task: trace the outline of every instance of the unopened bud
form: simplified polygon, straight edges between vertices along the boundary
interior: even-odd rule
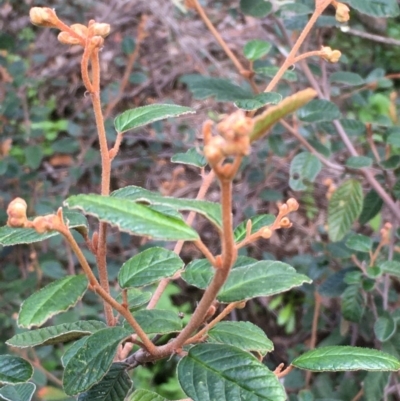
[[[68,33],[63,31],[58,34],[58,41],[61,43],[69,45],[76,45],[81,43],[81,41],[77,38]]]
[[[27,220],[26,212],[27,208],[26,201],[21,198],[16,198],[8,204],[7,212],[8,218],[7,225],[11,227],[23,227]]]
[[[91,47],[96,48],[102,48],[104,44],[104,40],[103,37],[99,36],[94,36],[90,39],[90,43]]]
[[[293,225],[292,224],[289,219],[288,217],[285,217],[281,219],[280,223],[280,227],[283,228],[289,228]]]
[[[69,27],[73,30],[73,31],[83,38],[86,38],[88,31],[88,27],[82,24],[74,24]]]
[[[254,126],[254,122],[252,118],[248,117],[243,117],[245,118],[240,119],[233,124],[233,129],[236,135],[241,136],[245,136],[249,135],[252,131]]]
[[[56,28],[58,25],[58,18],[54,10],[50,8],[46,7],[32,7],[29,12],[31,23],[37,26],[44,27]]]
[[[321,52],[320,56],[325,60],[331,63],[335,63],[338,62],[341,56],[341,52],[338,50],[333,50],[329,47],[327,46],[321,48]]]
[[[222,148],[225,144],[225,142],[223,138],[216,136],[218,137],[212,137],[209,142],[204,148],[204,154],[208,162],[209,162],[211,166],[215,165],[221,161],[225,156],[223,151]]]
[[[46,216],[39,216],[35,218],[32,223],[33,228],[40,234],[42,234],[48,231],[48,223],[45,217]]]
[[[335,4],[334,4],[336,8],[336,12],[335,17],[337,21],[342,23],[345,22],[349,21],[350,17],[350,11],[349,7],[345,4],[338,2]]]
[[[296,211],[298,210],[299,206],[299,204],[297,200],[293,198],[289,198],[286,203],[288,207],[289,211],[289,212]]]
[[[282,215],[284,215],[290,212],[289,208],[287,204],[281,204],[279,207],[279,213]]]
[[[94,36],[95,35],[100,36],[103,38],[104,38],[109,35],[110,31],[110,25],[105,23],[94,23],[92,27]]]
[[[264,228],[260,230],[260,236],[265,239],[267,239],[271,238],[273,232],[272,231],[269,227],[264,227]]]

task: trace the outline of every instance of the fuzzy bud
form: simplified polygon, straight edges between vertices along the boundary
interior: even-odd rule
[[[46,216],[39,216],[35,218],[32,223],[33,228],[40,234],[42,234],[48,231],[48,223],[45,217]]]
[[[76,45],[81,43],[81,41],[68,33],[69,32],[60,32],[57,37],[59,42],[63,44],[72,45]]]
[[[27,212],[27,203],[21,198],[16,198],[8,204],[7,212],[8,218],[7,225],[11,227],[23,227],[27,221],[26,210]]]
[[[288,206],[285,202],[285,204],[281,204],[279,207],[279,213],[282,215],[286,215],[290,211]]]
[[[264,228],[260,230],[260,236],[265,239],[267,239],[271,238],[273,232],[272,231],[269,227],[264,227]]]
[[[69,27],[73,30],[73,31],[83,38],[86,38],[88,31],[88,30],[87,26],[80,24],[74,24]]]
[[[93,34],[97,36],[101,36],[103,38],[107,37],[109,34],[111,29],[109,24],[103,23],[96,23],[92,25],[93,33]]]
[[[348,6],[342,3],[338,2],[336,5],[336,12],[335,17],[337,21],[342,23],[346,22],[350,20],[350,10]]]
[[[90,46],[93,48],[102,48],[104,44],[104,40],[103,37],[99,36],[93,36],[90,40]]]
[[[324,45],[321,49],[321,53],[320,56],[325,60],[331,63],[337,63],[339,60],[341,56],[341,52],[338,50],[332,50],[330,47],[326,46],[324,48]]]
[[[56,28],[58,25],[58,18],[54,10],[50,8],[46,7],[32,7],[29,12],[31,23],[37,26],[44,27]]]
[[[204,154],[207,160],[210,164],[211,166],[215,165],[221,161],[222,161],[225,155],[222,149],[225,144],[225,142],[223,138],[216,136],[218,137],[212,137],[209,142],[204,148]]]
[[[289,228],[293,225],[292,224],[289,219],[288,217],[283,217],[280,222],[280,227],[283,228]]]
[[[286,205],[288,206],[289,212],[296,211],[298,210],[299,206],[299,204],[297,200],[293,198],[291,198],[287,200]]]

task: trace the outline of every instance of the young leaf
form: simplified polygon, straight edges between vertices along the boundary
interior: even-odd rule
[[[227,303],[249,299],[260,296],[268,296],[289,290],[294,287],[300,286],[305,283],[311,283],[312,280],[302,274],[298,274],[294,268],[285,263],[274,261],[258,261],[260,262],[246,264],[243,266],[233,268],[226,282],[218,294],[217,298],[220,302]],[[201,289],[205,289],[211,281],[213,274],[213,269],[207,261],[201,260],[190,263],[181,277],[188,283]]]
[[[167,334],[175,332],[179,332],[182,328],[182,321],[178,314],[172,311],[168,310],[153,309],[149,310],[145,309],[144,310],[140,310],[134,313],[135,318],[146,334],[150,335],[161,334]],[[126,321],[123,325],[127,328],[132,329]]]
[[[272,5],[270,1],[262,0],[240,0],[240,8],[243,13],[247,15],[249,15],[256,18],[263,18],[267,16],[272,10]]]
[[[254,119],[255,124],[252,132],[250,135],[251,143],[259,139],[264,135],[281,119],[297,110],[306,104],[317,95],[316,91],[310,88],[297,92],[297,93],[282,100],[278,105],[269,107],[269,108]]]
[[[141,287],[145,285],[151,284],[167,277],[172,277],[177,271],[183,267],[184,263],[175,253],[166,249],[157,247],[152,247],[138,254],[131,258],[123,264],[119,272],[118,277],[119,284],[121,288],[134,287]]]
[[[286,401],[286,393],[276,376],[269,369],[250,354],[236,347],[219,344],[199,344],[190,349],[188,355],[181,359],[178,365],[178,378],[184,392],[194,401],[208,401],[212,400],[225,401],[240,401],[244,400],[259,401]]]
[[[383,262],[379,265],[379,267],[384,275],[385,274],[386,274],[400,278],[400,262],[398,261],[388,261],[390,260]]]
[[[0,388],[0,399],[8,401],[31,401],[33,395],[36,389],[36,385],[30,382],[28,383],[23,383],[12,385],[6,385]]]
[[[249,322],[237,321],[223,321],[214,326],[208,333],[207,343],[219,343],[231,345],[247,351],[254,351],[264,355],[267,353],[272,351],[274,347],[272,343],[261,329],[255,325]]]
[[[32,377],[33,373],[33,369],[29,362],[22,358],[12,355],[5,354],[0,356],[0,384],[13,384],[22,383],[28,381]]]
[[[375,401],[380,399],[384,393],[385,388],[388,383],[390,375],[390,372],[368,372],[365,378],[363,383],[364,395],[365,401]]]
[[[191,114],[195,113],[195,110],[190,108],[172,104],[153,104],[151,105],[143,106],[128,110],[116,117],[114,123],[116,131],[120,133],[123,133],[129,130],[143,126],[153,122],[190,113]]]
[[[196,232],[180,219],[165,215],[146,206],[131,201],[126,199],[91,194],[89,195],[78,195],[69,197],[65,202],[68,207],[81,209],[87,214],[97,217],[99,220],[107,222],[118,227],[121,231],[125,231],[133,234],[167,240],[195,240],[199,237]]]
[[[255,233],[262,228],[273,224],[275,220],[275,216],[270,214],[264,214],[260,215],[253,216],[249,219],[252,221],[252,228],[251,233]],[[238,225],[234,231],[234,236],[235,242],[239,242],[245,239],[246,234],[246,230],[247,220]]]
[[[243,50],[244,55],[248,60],[253,61],[254,61],[261,58],[267,54],[268,54],[272,47],[272,44],[268,42],[261,40],[252,40],[248,42],[247,42]]]
[[[370,158],[365,156],[350,156],[346,161],[346,166],[353,169],[359,169],[372,166],[373,162],[374,161]]]
[[[4,226],[0,228],[0,244],[4,246],[10,246],[20,244],[28,244],[42,241],[55,236],[59,235],[59,232],[51,231],[41,234],[40,234],[35,230],[31,228],[16,228]],[[70,229],[72,228],[83,234],[87,232],[88,228],[88,224],[86,219],[81,213],[63,209],[63,214],[64,220]]]
[[[72,323],[67,323],[24,332],[16,334],[6,342],[9,346],[21,348],[32,347],[39,345],[49,345],[53,344],[73,341],[85,336],[89,335],[94,332],[107,326],[101,321],[88,320],[90,321],[80,321]]]
[[[198,152],[196,148],[191,148],[185,153],[178,153],[171,157],[171,162],[176,163],[178,163],[190,165],[201,168],[206,166],[207,165],[207,161],[205,157],[199,153]]]
[[[124,401],[132,386],[132,381],[127,371],[127,365],[123,363],[114,363],[102,380],[89,389],[88,391],[79,395],[78,401]]]
[[[384,314],[377,319],[374,325],[374,332],[376,337],[380,342],[384,342],[387,341],[395,334],[396,330],[396,323],[392,317],[388,314]]]
[[[128,199],[135,202],[141,202],[148,203],[152,205],[164,205],[180,211],[194,211],[202,215],[207,218],[218,227],[221,227],[222,222],[220,205],[216,203],[191,199],[180,199],[171,197],[163,196],[161,194],[147,190],[143,188],[135,186],[128,186],[115,191],[110,196],[124,199]]]
[[[168,400],[153,392],[143,389],[137,389],[132,395],[129,399],[129,401],[168,401]]]
[[[371,251],[372,247],[372,240],[370,237],[360,234],[352,234],[347,238],[346,243],[345,243],[348,248],[359,252],[363,252],[367,253]]]
[[[309,351],[295,359],[292,363],[293,366],[302,369],[320,372],[327,371],[349,371],[356,370],[379,371],[398,371],[400,368],[400,362],[393,356],[374,349],[346,346],[327,346]]]
[[[371,189],[366,195],[363,202],[363,207],[359,218],[359,222],[362,226],[375,217],[381,210],[383,205],[383,201],[381,197],[377,193],[375,190]]]
[[[360,322],[365,310],[365,300],[362,294],[361,289],[359,285],[353,284],[355,285],[349,285],[343,293],[341,297],[341,307],[342,313],[344,318],[349,321],[358,323]]]
[[[363,78],[358,74],[352,72],[342,71],[338,71],[333,73],[330,75],[330,82],[334,83],[338,83],[345,84],[351,86],[356,86],[365,84],[365,82]]]
[[[110,368],[116,353],[118,346],[123,339],[131,335],[131,331],[125,329],[121,327],[109,327],[100,330],[89,336],[85,343],[69,360],[65,367],[63,379],[64,389],[67,395],[74,396],[87,390],[97,383],[106,375]]]
[[[398,4],[396,0],[376,0],[372,1],[358,0],[346,0],[347,5],[348,4],[353,8],[362,13],[369,15],[373,17],[397,17],[400,13],[400,9]]]
[[[314,181],[322,168],[322,164],[318,158],[314,155],[308,152],[303,152],[293,157],[290,167],[290,177],[289,184],[292,189],[296,191],[300,191],[308,189],[307,188],[306,182],[314,182]]]
[[[67,310],[78,302],[86,291],[88,283],[86,275],[77,275],[75,276],[70,276],[54,281],[33,294],[22,303],[18,318],[18,324],[20,327],[29,328],[42,325],[49,318],[57,314]]]
[[[333,194],[329,202],[328,209],[328,230],[329,236],[332,241],[340,241],[345,236],[355,220],[357,219],[362,210],[363,194],[361,183],[353,178],[343,183]]]
[[[300,120],[306,122],[310,123],[314,123],[322,121],[331,121],[340,118],[341,114],[339,108],[333,103],[329,101],[325,100],[316,99],[311,101],[306,105],[298,110],[298,116]]]

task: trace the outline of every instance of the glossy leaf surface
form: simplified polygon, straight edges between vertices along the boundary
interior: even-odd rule
[[[0,384],[15,384],[25,382],[31,378],[33,373],[33,369],[31,364],[24,359],[13,355],[3,354],[5,355],[0,355]]]
[[[320,372],[325,371],[345,371],[358,370],[381,371],[396,371],[400,369],[400,362],[393,356],[378,350],[366,348],[346,346],[329,346],[315,349],[307,352],[294,360],[291,364],[297,368]]]
[[[20,327],[29,328],[33,326],[39,326],[46,322],[47,319],[57,314],[65,311],[76,304],[87,290],[88,282],[86,275],[77,275],[75,276],[70,276],[54,281],[33,294],[23,302],[18,318],[18,324]]]
[[[130,335],[132,332],[121,327],[109,327],[100,330],[89,336],[87,340],[69,360],[65,367],[63,379],[63,383],[66,394],[73,396],[83,392],[87,390],[97,383],[106,375],[110,368],[119,345],[122,340]]]
[[[195,113],[195,110],[187,107],[171,104],[152,104],[128,110],[116,117],[114,123],[116,131],[122,133],[135,128],[146,125],[150,123],[172,117],[176,117],[182,115]]]
[[[188,354],[178,363],[178,378],[184,392],[194,401],[208,401],[212,400],[225,401],[286,401],[286,394],[278,379],[269,369],[250,354],[236,347],[219,344],[200,344],[191,348]]]
[[[119,284],[121,288],[134,287],[139,287],[159,281],[163,278],[172,277],[177,271],[183,267],[184,263],[175,253],[166,249],[158,247],[152,247],[138,254],[131,258],[123,264],[119,272],[118,277]]]
[[[87,214],[92,215],[117,227],[122,231],[138,235],[167,240],[194,240],[198,238],[198,234],[181,220],[174,217],[163,214],[148,207],[126,199],[90,194],[92,195],[80,195],[72,196],[65,201],[66,205],[71,208],[77,208],[82,210]]]
[[[23,332],[15,335],[9,340],[6,343],[11,346],[20,348],[31,347],[39,345],[48,345],[72,341],[91,334],[96,331],[105,327],[104,323],[100,321],[80,321],[72,323],[66,323],[55,326],[51,326],[35,330]]]

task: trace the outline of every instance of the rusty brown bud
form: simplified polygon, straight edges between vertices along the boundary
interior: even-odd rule
[[[27,205],[25,201],[21,198],[16,198],[8,204],[7,212],[8,218],[7,225],[11,227],[23,227],[27,221],[26,210],[27,212]]]
[[[44,27],[56,28],[58,25],[58,18],[54,10],[50,8],[46,7],[32,7],[29,12],[31,23],[37,26]]]
[[[296,211],[298,210],[299,206],[299,204],[297,200],[293,198],[289,198],[286,203],[288,207],[289,211],[289,212]]]
[[[81,43],[81,41],[77,38],[76,38],[67,32],[60,32],[57,37],[59,42],[64,44],[71,45],[76,45]]]
[[[97,36],[102,36],[100,37],[104,38],[109,35],[110,31],[110,25],[105,23],[94,23],[92,27],[93,31],[93,34]]]

